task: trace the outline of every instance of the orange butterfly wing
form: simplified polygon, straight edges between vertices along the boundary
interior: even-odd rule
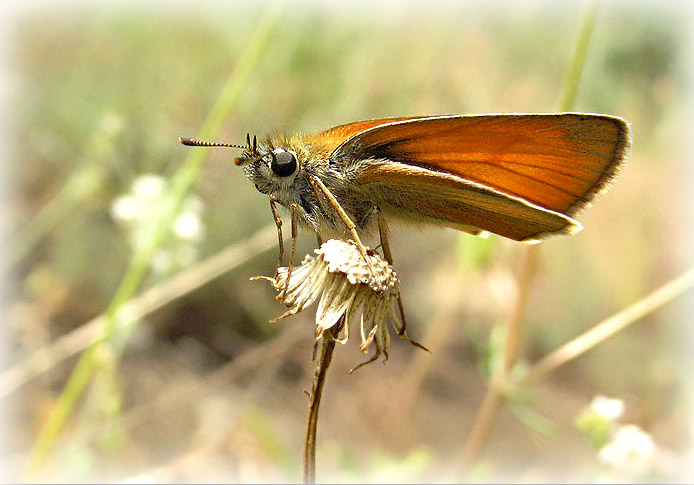
[[[419,119],[422,117],[396,117],[392,118],[386,118],[361,121],[340,125],[329,129],[316,135],[309,137],[305,140],[309,143],[317,143],[329,146],[331,151],[349,139],[368,130],[382,125],[409,120]]]
[[[454,116],[375,120],[337,127],[324,134],[349,136],[333,150],[332,157],[374,161],[364,163],[354,181],[377,198],[378,205],[410,218],[439,223],[465,230],[479,228],[518,240],[536,240],[555,233],[574,232],[581,227],[572,217],[609,185],[621,168],[628,143],[628,128],[623,120],[609,116],[567,113],[549,114]]]

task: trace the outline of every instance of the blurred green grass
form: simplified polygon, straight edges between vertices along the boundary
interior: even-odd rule
[[[14,267],[9,315],[16,342],[12,361],[105,311],[131,255],[124,232],[110,219],[110,205],[141,173],[175,174],[187,152],[176,136],[196,134],[263,14],[261,5],[202,3],[198,8],[120,7],[115,5],[27,8],[15,18],[12,61],[15,159],[10,194],[17,232],[75,175],[88,167],[98,167],[100,185],[53,220],[50,230]],[[338,3],[288,4],[257,69],[253,72],[225,129],[224,141],[242,142],[246,133],[317,131],[348,121],[382,116],[555,110],[577,32],[580,3],[539,1],[521,5],[465,3],[347,5]],[[634,145],[624,175],[604,198],[580,217],[586,229],[577,236],[544,243],[527,314],[526,356],[537,358],[676,275],[692,263],[685,230],[672,220],[691,220],[685,197],[691,185],[682,175],[692,156],[683,149],[689,127],[685,27],[676,5],[648,8],[607,2],[602,7],[580,87],[576,110],[620,115],[632,123]],[[476,369],[491,326],[507,318],[518,246],[498,239],[480,241],[448,231],[395,229],[393,247],[413,337],[425,336],[444,317],[456,320],[444,346],[438,351],[418,403],[406,423],[384,417],[407,387],[407,362],[415,357],[409,347],[394,345],[391,360],[350,377],[344,371],[361,359],[354,344],[342,348],[328,387],[321,425],[325,440],[345,449],[322,465],[338,480],[340,455],[362,457],[374,450],[399,458],[423,449],[432,461],[416,459],[422,476],[444,481],[463,443],[484,383]],[[203,467],[236,481],[293,480],[283,448],[299,451],[305,404],[300,393],[310,379],[310,313],[280,324],[303,329],[303,339],[266,371],[261,364],[222,388],[195,388],[201,397],[178,394],[171,406],[194,417],[152,411],[147,422],[126,429],[123,447],[109,453],[87,439],[82,449],[84,476],[121,477],[164,464],[181,473],[168,480],[181,480]],[[560,424],[557,437],[530,437],[508,416],[502,416],[490,446],[488,461],[493,477],[518,468],[526,478],[532,465],[542,464],[541,480],[551,480],[567,449],[576,474],[594,459],[568,426],[576,409],[598,392],[623,397],[633,408],[634,418],[674,451],[683,449],[690,418],[682,397],[690,385],[683,359],[686,316],[669,308],[559,371],[537,405]],[[281,311],[269,289],[246,278],[273,272],[276,255],[270,252],[156,312],[136,334],[120,366],[125,412],[180,387],[268,342],[284,329],[266,323]],[[206,204],[203,255],[211,255],[272,222],[266,202],[230,162],[231,153],[214,151],[199,177],[197,192]],[[21,457],[31,445],[44,414],[70,369],[62,365],[12,396],[19,407],[12,454]],[[182,430],[203,430],[209,416],[195,415],[207,401],[231,401],[229,434],[217,443]],[[268,445],[263,431],[237,416],[258,419],[258,413],[271,423],[280,446]],[[56,458],[51,471],[69,481],[83,477]],[[457,275],[458,254],[477,254]],[[365,481],[375,470],[361,469]],[[307,235],[301,249],[311,248]]]

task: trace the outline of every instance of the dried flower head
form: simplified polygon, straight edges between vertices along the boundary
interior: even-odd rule
[[[387,349],[389,344],[388,321],[392,324],[398,334],[404,337],[404,327],[394,308],[399,292],[399,284],[397,276],[391,265],[372,250],[367,251],[368,265],[354,242],[331,239],[314,251],[314,255],[307,255],[299,267],[290,269],[285,267],[278,268],[276,278],[267,278],[279,292],[277,299],[290,308],[273,322],[302,311],[320,297],[316,317],[316,339],[321,338],[326,330],[332,328],[344,316],[344,337],[337,341],[344,344],[349,338],[349,326],[352,316],[361,312],[361,351],[366,353],[370,344],[374,342],[376,351],[373,357],[359,366],[372,362],[382,354],[388,359]]]

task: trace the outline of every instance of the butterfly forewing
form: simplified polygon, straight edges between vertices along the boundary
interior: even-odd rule
[[[545,209],[572,216],[578,212],[615,177],[620,168],[628,142],[627,127],[621,119],[601,115],[569,114],[449,116],[388,121],[384,124],[374,121],[355,124],[355,129],[366,128],[345,141],[335,151],[335,155],[346,154],[358,158],[383,159],[440,172],[445,172],[521,199]],[[350,125],[337,128],[345,132]]]
[[[392,123],[417,119],[421,119],[421,117],[395,117],[393,118],[387,118],[367,120],[340,125],[329,129],[314,136],[306,138],[309,143],[316,143],[332,145],[331,149],[334,149],[347,140],[370,129],[383,125]]]

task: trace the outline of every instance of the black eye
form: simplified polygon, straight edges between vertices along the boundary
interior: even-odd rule
[[[286,177],[294,174],[298,166],[296,158],[293,154],[287,151],[281,151],[277,153],[272,153],[271,169],[278,177]]]

